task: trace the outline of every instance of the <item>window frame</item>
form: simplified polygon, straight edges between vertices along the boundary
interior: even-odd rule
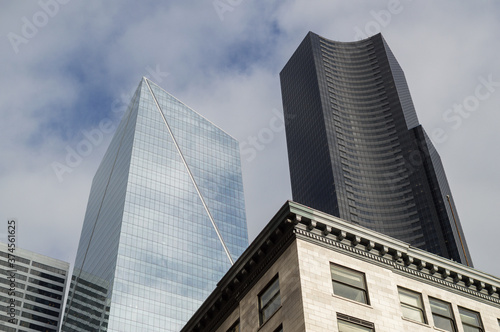
[[[366,279],[366,273],[359,271],[337,264],[330,262],[330,272],[332,284],[333,294],[337,296],[368,305],[370,305],[370,301]],[[360,286],[350,284],[338,279],[334,279],[333,270],[335,267],[342,271],[349,272],[357,276],[361,276],[364,288],[358,287]],[[362,292],[365,298],[365,302],[359,301],[355,299],[343,296],[335,292],[335,287],[334,283],[337,283],[349,288],[357,290]]]
[[[460,318],[462,325],[462,327],[469,326],[467,327],[477,328],[479,332],[484,332],[484,326],[482,322],[481,316],[479,312],[473,310],[458,306],[458,309]],[[477,315],[477,319],[479,323],[479,326],[475,326],[468,323],[464,323],[464,321],[462,317],[462,311],[464,311],[468,313]]]
[[[424,324],[428,324],[428,322],[425,310],[422,294],[418,292],[402,287],[398,286],[398,297],[400,302],[400,306],[402,310],[403,318],[416,322]],[[405,292],[408,294],[413,295],[417,295],[418,299],[420,303],[421,307],[415,306],[411,304],[402,302],[401,297],[401,292]],[[421,312],[421,316],[423,320],[423,321],[416,320],[412,318],[408,317],[405,316],[405,311],[402,309],[406,308],[404,307],[412,309],[416,309]]]
[[[240,332],[241,330],[239,324],[240,323],[239,319],[234,323],[233,323],[229,329],[228,328],[227,332]],[[237,330],[235,329],[238,328]]]
[[[436,325],[436,320],[433,315],[439,316],[437,317],[443,318],[450,321],[453,331],[449,331],[452,332],[458,332],[457,328],[456,321],[454,316],[452,304],[448,302],[436,298],[430,297],[429,298],[429,305],[431,310],[431,314],[433,319],[434,326],[443,330],[447,330],[445,329]],[[433,308],[432,303],[433,301],[439,303],[446,305],[448,307],[450,315],[449,317],[444,315],[440,313],[436,313],[431,309]]]
[[[281,323],[273,332],[283,332],[283,327]]]
[[[281,306],[281,296],[279,280],[279,275],[277,275],[271,279],[271,280],[258,295],[259,313],[259,320],[261,326],[266,322],[278,311]],[[268,291],[273,288],[275,283],[277,283],[277,292],[272,295],[267,302],[263,305],[262,301],[262,297],[267,294]],[[279,304],[276,309],[276,310],[271,313],[267,313],[265,318],[264,315],[264,311],[271,305],[277,297],[279,300]]]
[[[341,327],[339,325],[341,322],[345,324],[361,328],[362,330],[359,332],[366,332],[366,328],[372,330],[368,332],[375,332],[375,325],[371,322],[370,322],[353,317],[344,314],[338,313],[337,314],[337,327],[340,332]]]

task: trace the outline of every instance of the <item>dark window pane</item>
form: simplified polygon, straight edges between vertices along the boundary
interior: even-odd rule
[[[433,315],[433,318],[435,327],[440,328],[447,331],[451,332],[455,332],[455,328],[453,323],[451,319],[435,315]]]
[[[482,332],[483,330],[481,321],[479,313],[463,308],[459,307],[460,319],[461,317],[462,324],[464,331],[465,332]]]
[[[364,303],[367,303],[367,301],[365,293],[363,290],[358,289],[342,284],[333,281],[334,294],[343,297],[356,301]]]
[[[278,309],[281,305],[280,291],[279,286],[279,280],[277,277],[263,292],[259,297],[259,301],[260,321],[261,324],[268,320],[270,316],[272,316]]]
[[[280,297],[278,296],[268,303],[267,307],[264,308],[262,312],[262,317],[263,321],[266,321],[273,313],[277,311],[281,304]]]

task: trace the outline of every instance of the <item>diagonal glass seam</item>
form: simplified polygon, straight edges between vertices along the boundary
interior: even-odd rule
[[[112,166],[109,177],[108,177],[103,195],[101,200],[99,206],[88,243],[81,265],[78,275],[75,279],[73,291],[70,299],[67,305],[66,305],[68,312],[71,308],[76,289],[81,277],[85,264],[88,252],[90,248],[97,224],[98,223],[103,203],[106,197],[111,178],[114,172],[115,167],[122,145],[129,123],[130,117],[132,116],[133,110],[131,110],[127,118],[127,121],[123,130],[123,133],[119,143],[118,147]],[[134,104],[138,96],[134,96],[134,97],[131,103],[131,108],[134,108]],[[67,315],[65,315],[63,322],[65,324]]]
[[[160,113],[170,135],[183,163],[192,182],[198,195],[207,214],[218,237],[229,260],[231,265],[234,265],[234,262],[220,232],[210,211],[192,173],[178,144],[169,125],[159,104],[157,99],[150,86],[148,79],[144,78],[144,79],[153,98],[158,110]]]

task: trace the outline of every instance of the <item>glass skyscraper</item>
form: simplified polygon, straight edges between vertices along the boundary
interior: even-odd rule
[[[114,136],[93,180],[81,235],[67,303],[63,331],[178,331],[215,287],[218,281],[248,245],[239,148],[236,140],[149,80],[143,78]]]
[[[440,158],[429,138],[419,123],[402,69],[381,34],[355,42],[338,42],[329,40],[310,32],[302,42],[280,74],[283,105],[286,122],[286,134],[293,200],[407,242],[412,245],[465,264],[472,264],[455,206],[451,211],[447,197],[451,195]]]

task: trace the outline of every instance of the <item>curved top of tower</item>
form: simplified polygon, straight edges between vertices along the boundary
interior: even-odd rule
[[[453,225],[451,212],[444,203],[449,190],[439,158],[419,123],[403,71],[385,40],[380,33],[362,40],[347,42],[333,41],[309,32],[280,73],[281,86],[284,114],[290,120],[285,123],[293,199],[300,203],[387,234],[421,248],[460,261],[466,256],[466,248],[461,253],[458,231]]]
[[[301,47],[305,43],[309,43],[312,48],[315,60],[316,66],[321,68],[324,64],[324,59],[325,55],[321,45],[333,51],[328,58],[329,61],[335,63],[336,66],[350,65],[345,60],[350,59],[354,56],[362,60],[367,61],[372,58],[377,58],[378,61],[387,61],[391,70],[390,74],[394,82],[408,130],[420,125],[418,119],[410,93],[403,70],[402,69],[381,33],[376,34],[365,39],[347,42],[330,40],[310,31],[301,43]],[[283,69],[284,70],[297,52],[301,51],[300,45]]]
[[[372,40],[377,39],[383,39],[383,37],[381,33],[380,32],[376,34],[363,39],[358,40],[354,41],[338,41],[329,39],[319,35],[309,30],[308,35],[310,34],[318,37],[322,39],[322,40],[341,45],[357,45],[372,41]]]

